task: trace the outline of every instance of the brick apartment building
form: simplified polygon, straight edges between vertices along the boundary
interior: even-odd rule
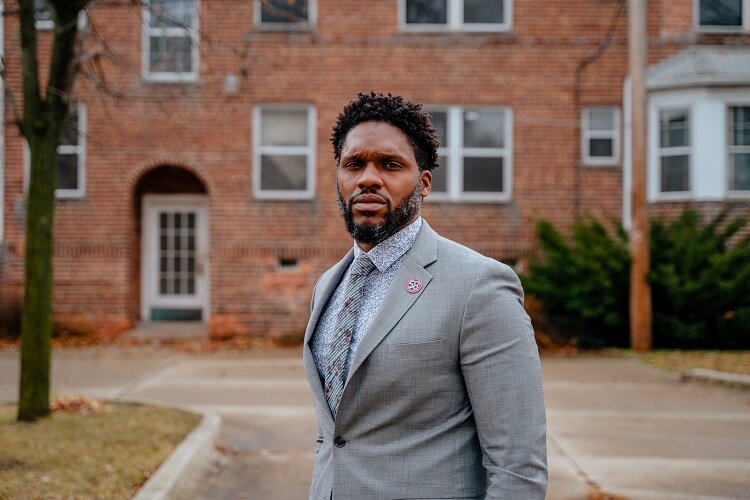
[[[328,137],[338,111],[360,91],[376,90],[401,94],[428,105],[441,136],[441,162],[423,215],[437,231],[485,254],[512,263],[533,250],[533,220],[544,217],[563,227],[582,214],[628,218],[630,175],[628,155],[627,18],[626,0],[183,0],[152,0],[142,8],[113,0],[99,0],[79,22],[86,47],[95,61],[77,78],[75,117],[58,153],[54,308],[56,317],[118,332],[144,321],[191,319],[250,335],[301,337],[308,314],[310,291],[320,273],[340,258],[352,243],[338,215],[334,194],[335,168]],[[750,200],[750,18],[748,0],[652,0],[648,2],[649,90],[649,199],[655,212],[667,212],[688,202],[713,210],[728,203],[747,213]],[[14,103],[6,97],[3,156],[0,168],[0,301],[7,311],[21,300],[23,272],[25,190],[29,156],[13,123]],[[6,2],[2,39],[9,95],[20,96],[20,42],[15,3]],[[37,20],[42,54],[48,53],[52,22],[41,1]]]

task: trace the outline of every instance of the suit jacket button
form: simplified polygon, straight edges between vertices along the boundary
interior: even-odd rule
[[[346,441],[341,435],[335,437],[334,442],[335,446],[341,448],[345,446],[346,442]]]

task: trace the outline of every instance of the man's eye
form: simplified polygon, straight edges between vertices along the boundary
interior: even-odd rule
[[[349,162],[345,162],[344,167],[350,169],[354,168],[358,168],[360,164],[360,162],[356,161],[347,161]]]
[[[386,162],[385,166],[389,169],[399,169],[401,168],[401,164],[393,161],[388,161],[390,162]]]

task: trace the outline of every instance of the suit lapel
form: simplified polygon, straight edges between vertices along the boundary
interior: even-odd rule
[[[353,250],[350,250],[345,257],[334,266],[330,275],[319,283],[320,293],[315,293],[313,308],[310,319],[307,326],[304,339],[304,357],[305,370],[313,393],[322,405],[323,408],[328,408],[319,374],[313,358],[310,343],[320,317],[330,298],[340,281],[343,275],[353,259]],[[329,410],[328,414],[333,421],[333,417]]]
[[[437,260],[437,235],[424,220],[423,225],[414,244],[407,254],[380,308],[368,329],[364,334],[357,348],[347,379],[347,383],[366,358],[394,327],[418,299],[427,287],[433,276],[424,268]],[[407,291],[406,283],[414,276],[422,281],[422,288],[414,294]]]

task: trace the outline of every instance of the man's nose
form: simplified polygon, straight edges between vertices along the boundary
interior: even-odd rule
[[[364,188],[381,187],[383,183],[379,170],[374,162],[368,162],[360,172],[362,172],[358,179],[358,186],[360,189]]]

